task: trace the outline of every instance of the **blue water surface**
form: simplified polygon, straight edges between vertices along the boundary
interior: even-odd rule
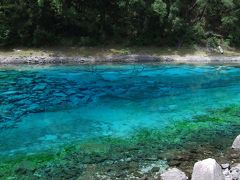
[[[240,68],[232,66],[207,65],[209,66],[185,65],[125,64],[127,65],[85,65],[39,66],[5,66],[0,68],[0,153],[3,155],[14,155],[17,153],[33,153],[75,141],[102,136],[127,136],[133,132],[141,128],[163,128],[180,120],[186,119],[190,119],[192,116],[205,113],[208,109],[223,107],[230,104],[240,104]]]

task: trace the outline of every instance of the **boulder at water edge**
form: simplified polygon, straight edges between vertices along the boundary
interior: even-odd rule
[[[223,170],[223,173],[225,177],[225,180],[239,180],[240,178],[240,164],[238,164],[234,166],[229,170],[228,168]]]
[[[224,175],[223,175],[221,166],[213,159],[209,158],[195,163],[194,166],[192,176],[192,180],[224,180]]]
[[[239,149],[240,151],[240,135],[238,135],[235,139],[232,145],[232,148],[235,149]]]
[[[162,174],[161,175],[161,180],[187,180],[188,178],[185,174],[185,173],[180,170],[176,168],[171,168],[169,169],[165,172]]]

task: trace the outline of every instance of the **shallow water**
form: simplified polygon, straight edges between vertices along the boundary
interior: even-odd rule
[[[240,68],[231,66],[218,66],[166,65],[149,65],[119,65],[47,66],[1,67],[0,70],[0,150],[1,155],[13,156],[17,153],[22,153],[27,154],[45,150],[75,141],[79,141],[102,136],[121,137],[125,137],[137,130],[143,128],[154,128],[161,129],[184,119],[191,119],[192,116],[204,114],[210,109],[219,108],[233,104],[240,105]]]

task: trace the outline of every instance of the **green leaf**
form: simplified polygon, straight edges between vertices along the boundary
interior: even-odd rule
[[[152,3],[152,7],[153,11],[159,15],[161,20],[164,18],[167,13],[166,8],[167,7],[166,4],[167,3],[165,3],[161,0],[155,0],[153,4]]]

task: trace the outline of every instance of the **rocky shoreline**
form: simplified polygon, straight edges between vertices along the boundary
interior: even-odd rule
[[[225,153],[221,155],[217,153],[214,157],[206,154],[200,157],[198,155],[201,151],[196,152],[189,156],[185,153],[181,154],[173,154],[174,156],[175,162],[182,162],[186,161],[189,165],[187,169],[180,166],[176,163],[167,160],[161,160],[157,157],[145,156],[143,154],[139,154],[136,156],[132,156],[133,151],[137,151],[137,148],[133,149],[118,149],[122,152],[119,154],[114,153],[115,156],[106,157],[109,155],[102,156],[96,155],[90,159],[89,156],[82,156],[80,152],[74,152],[74,154],[67,156],[62,160],[56,160],[43,166],[37,168],[32,166],[31,162],[26,160],[21,162],[21,163],[12,167],[13,171],[17,176],[11,176],[7,179],[15,179],[26,177],[30,179],[76,179],[81,180],[90,179],[109,180],[107,179],[144,180],[186,180],[190,179],[195,180],[240,180],[240,136],[238,136],[234,142],[231,149],[230,147]],[[191,164],[194,158],[196,163]],[[204,160],[197,160],[195,159],[203,159]],[[39,158],[38,161],[42,161]],[[198,156],[198,158],[193,157]]]
[[[215,159],[210,158],[199,161],[194,164],[194,165],[191,177],[192,180],[239,180],[240,178],[240,163],[234,163],[234,161],[230,162],[227,162],[223,164],[219,164]],[[185,180],[189,179],[184,172],[176,168],[169,168],[168,170],[160,175],[161,179],[162,180]],[[239,156],[240,146],[240,135],[238,135],[235,139],[231,147],[235,154],[239,154],[236,156]]]
[[[225,64],[232,63],[240,63],[240,56],[235,56],[213,55],[207,56],[209,55],[186,55],[182,56],[176,55],[163,55],[161,56],[153,55],[128,54],[126,55],[116,55],[94,56],[64,56],[52,55],[46,56],[48,55],[38,56],[0,56],[0,64],[4,65],[5,64],[65,64],[69,63],[80,64],[86,64],[109,63],[163,63],[188,63],[192,64],[207,63],[227,63]]]

